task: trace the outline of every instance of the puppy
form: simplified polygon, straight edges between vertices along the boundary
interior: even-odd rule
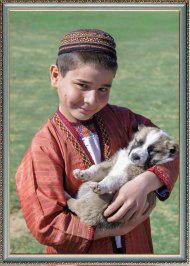
[[[85,170],[76,169],[72,172],[76,178],[87,182],[83,183],[80,187],[75,199],[66,193],[68,208],[75,214],[80,217],[81,221],[90,225],[104,230],[114,228],[120,225],[123,221],[109,223],[103,215],[103,213],[112,200],[114,195],[122,185],[134,178],[156,164],[162,164],[171,161],[176,158],[178,151],[178,145],[163,131],[157,128],[140,125],[138,128],[127,148],[121,149],[108,160],[96,165],[93,165],[89,168]],[[149,207],[147,211],[154,208],[156,203],[156,194],[153,192],[148,195]]]

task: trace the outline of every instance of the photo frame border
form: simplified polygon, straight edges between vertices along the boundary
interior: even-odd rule
[[[10,264],[14,263],[18,264],[29,263],[35,264],[44,263],[53,263],[66,264],[71,263],[79,265],[115,265],[136,265],[167,264],[180,264],[189,263],[189,4],[188,0],[176,1],[156,1],[96,1],[42,1],[38,2],[32,1],[1,1],[0,13],[1,17],[0,24],[1,41],[0,56],[0,114],[0,156],[1,160],[0,167],[0,194],[2,201],[0,201],[0,253],[1,257],[0,264],[6,263]],[[180,239],[181,251],[179,255],[124,255],[117,256],[113,255],[62,255],[32,254],[28,255],[22,254],[9,255],[9,180],[9,88],[9,51],[10,47],[9,40],[9,11],[20,10],[28,11],[38,9],[42,10],[46,8],[55,10],[58,9],[81,9],[100,8],[113,9],[117,10],[127,8],[131,10],[135,9],[148,10],[160,9],[164,10],[168,9],[175,10],[179,10],[180,16],[180,63],[180,82],[179,86],[180,124],[180,166],[184,165],[185,161],[185,167],[180,169],[181,184],[180,185]]]

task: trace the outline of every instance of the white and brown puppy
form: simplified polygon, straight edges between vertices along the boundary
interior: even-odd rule
[[[102,214],[111,201],[114,195],[122,185],[156,164],[162,164],[170,161],[174,159],[178,152],[178,145],[163,131],[157,128],[140,125],[138,128],[127,148],[121,149],[113,156],[109,160],[93,166],[85,170],[76,169],[72,172],[76,178],[87,181],[81,185],[77,194],[76,199],[72,198],[67,193],[67,203],[69,209],[80,217],[82,221],[92,226],[95,226],[102,229],[102,230],[119,226],[122,222],[117,222],[109,223]],[[149,210],[155,207],[156,201],[156,197],[154,191],[148,195],[149,206]]]

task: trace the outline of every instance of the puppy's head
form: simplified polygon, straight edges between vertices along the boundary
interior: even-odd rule
[[[129,158],[132,162],[133,163],[137,165],[146,167],[150,167],[156,164],[162,164],[173,160],[176,156],[178,152],[178,145],[163,131],[157,128],[151,127],[146,127],[141,125],[138,129],[129,145],[128,149],[129,153],[128,154]]]

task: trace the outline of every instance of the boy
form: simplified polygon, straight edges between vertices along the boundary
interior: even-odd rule
[[[42,128],[35,136],[19,167],[15,178],[19,198],[25,219],[30,230],[36,239],[41,243],[46,245],[46,253],[73,254],[110,254],[114,253],[143,254],[153,253],[149,218],[143,214],[148,205],[146,199],[148,192],[157,190],[157,196],[163,200],[167,198],[175,183],[178,173],[178,161],[153,167],[126,184],[118,192],[113,202],[107,209],[104,214],[108,217],[108,221],[115,221],[125,217],[126,222],[121,228],[105,231],[101,231],[82,223],[79,218],[68,210],[65,195],[65,191],[74,196],[81,182],[72,175],[73,170],[77,168],[84,169],[95,163],[108,159],[119,149],[127,146],[133,132],[132,128],[137,123],[142,123],[146,125],[153,125],[151,121],[142,116],[136,114],[125,108],[109,105],[108,102],[110,89],[117,70],[117,59],[114,39],[107,33],[94,29],[80,29],[65,35],[60,45],[56,64],[50,67],[51,85],[57,90],[59,101],[59,108],[55,114]]]

